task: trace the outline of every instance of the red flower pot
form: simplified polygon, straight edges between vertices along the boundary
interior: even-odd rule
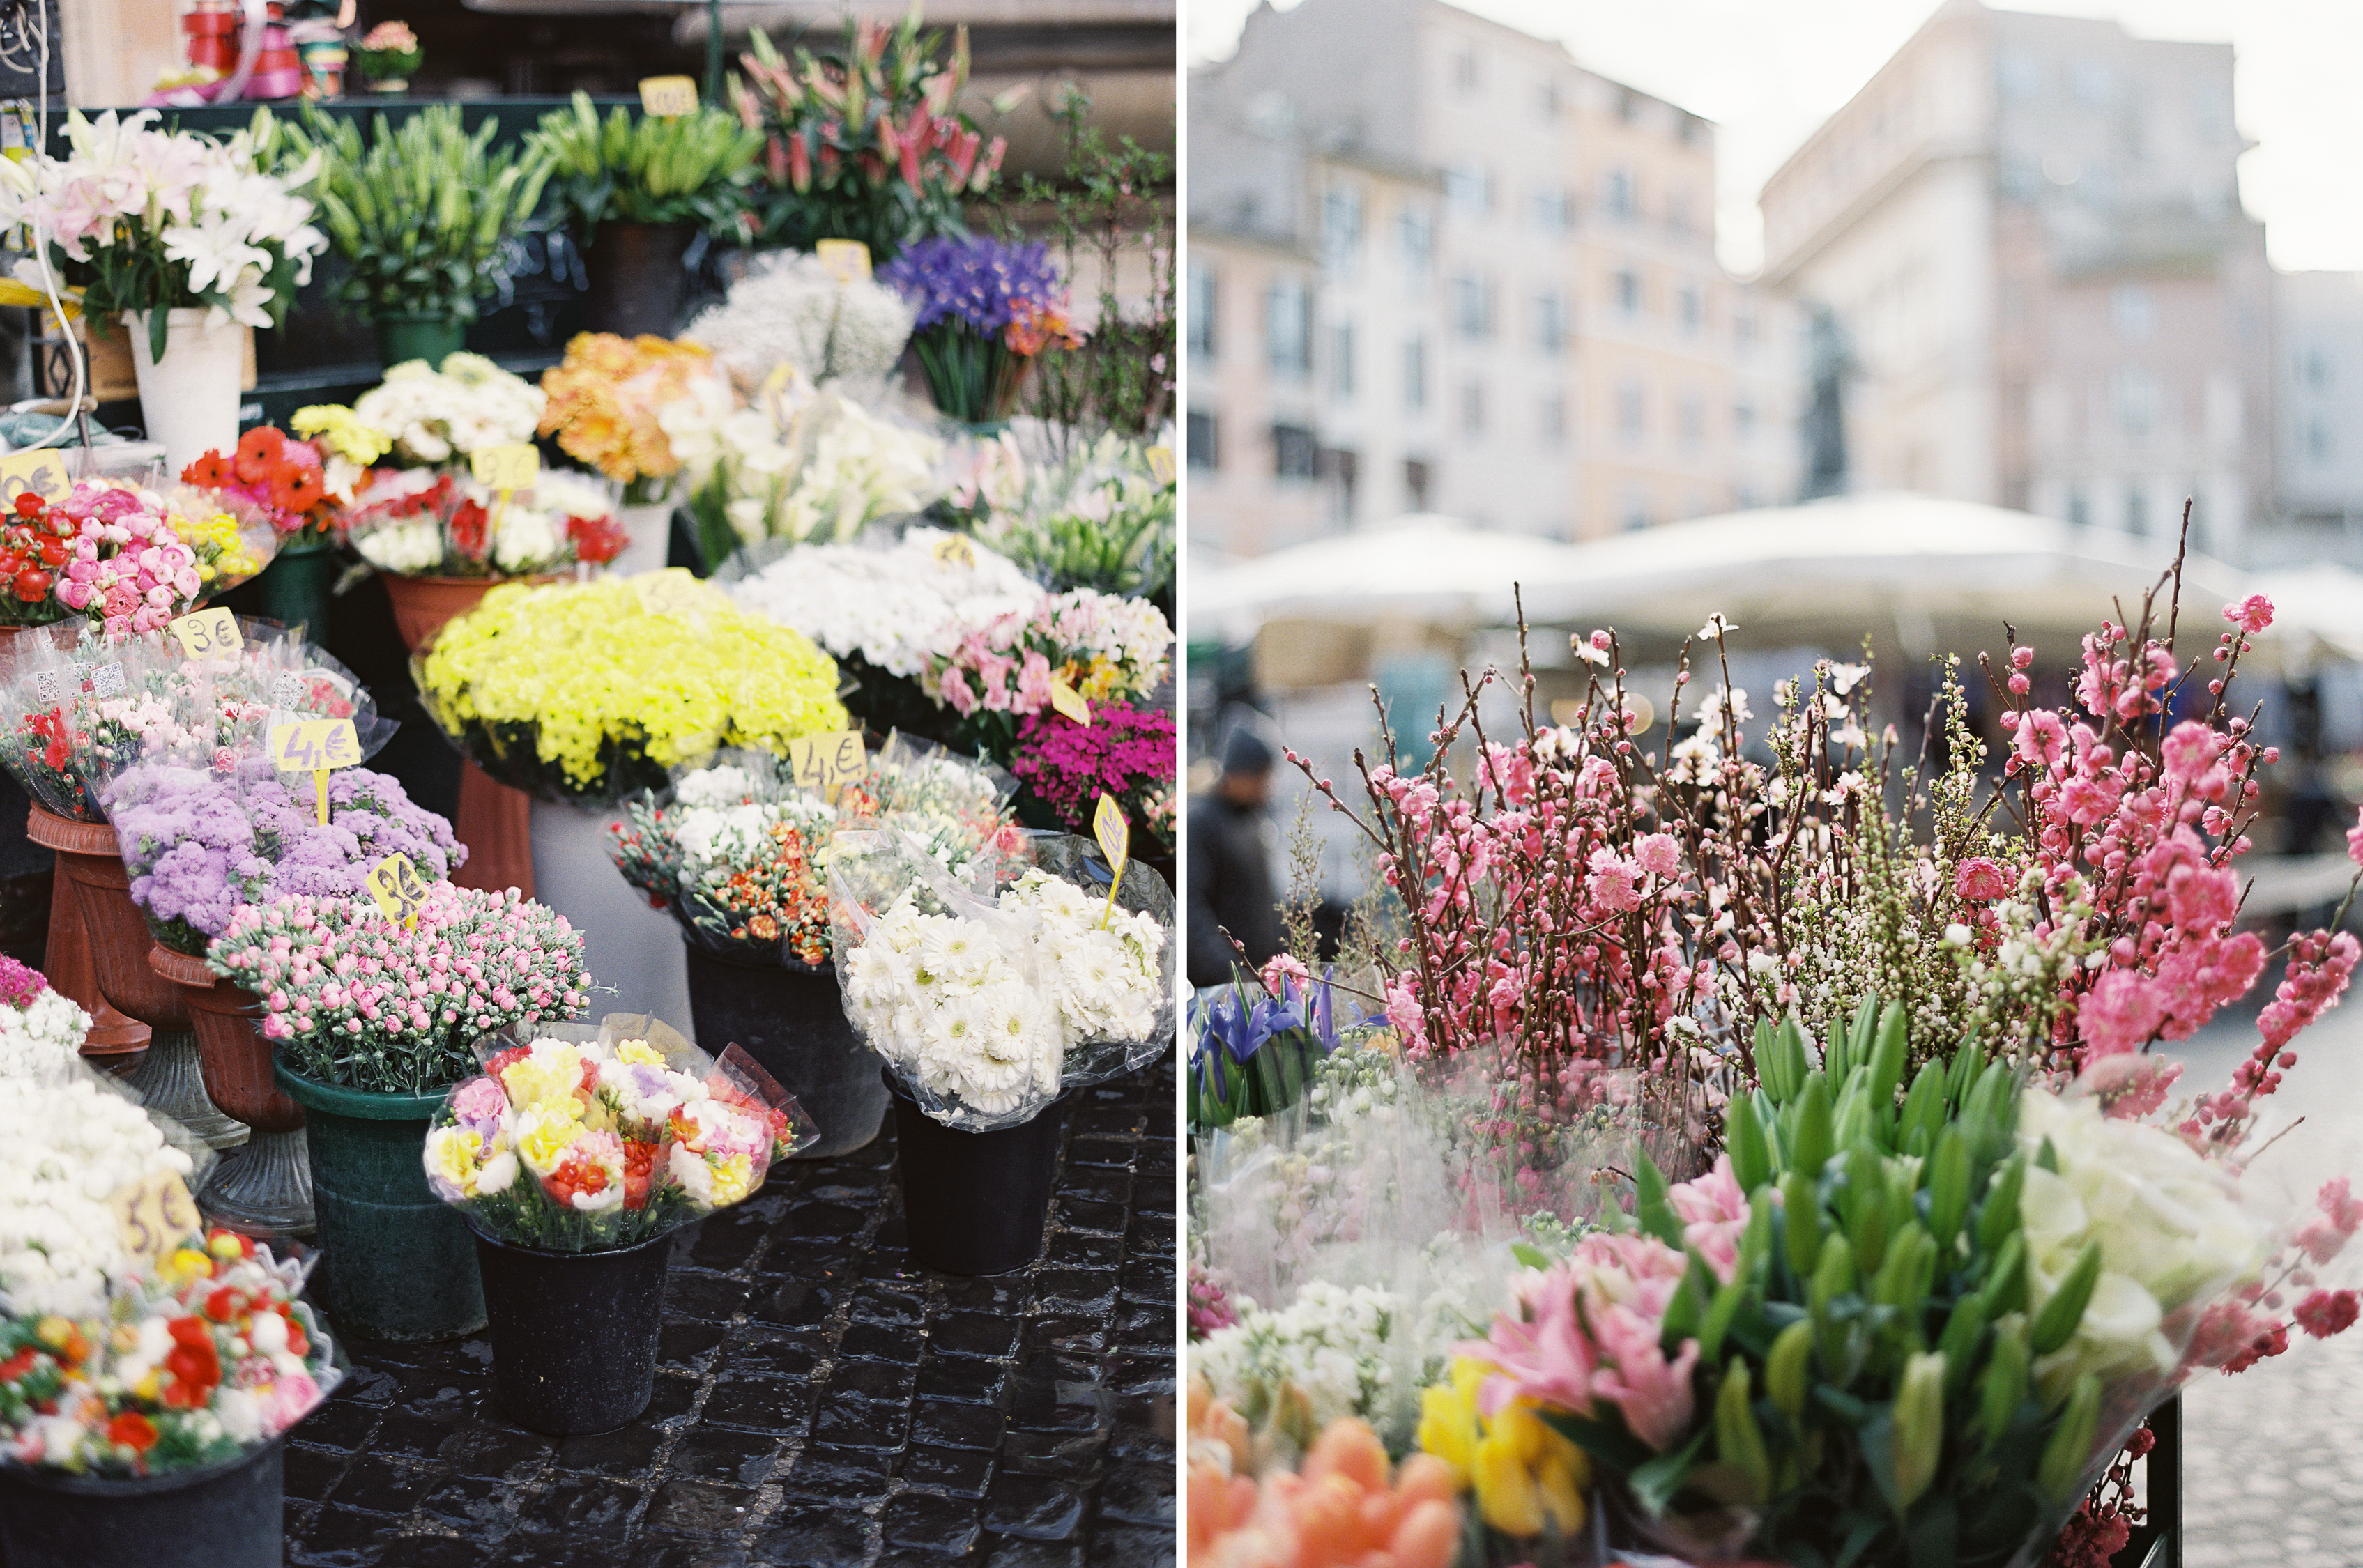
[[[30,810],[27,831],[32,841],[58,852],[43,969],[52,986],[91,1013],[94,1022],[81,1052],[106,1068],[126,1067],[139,1061],[150,1043],[152,1027],[186,1029],[185,1010],[177,1023],[162,1022],[119,1007],[105,983],[103,967],[128,974],[140,967],[150,939],[140,912],[131,904],[113,829],[105,823],[84,823],[51,812],[36,803]],[[171,1003],[170,986],[126,987],[127,994],[150,995]]]

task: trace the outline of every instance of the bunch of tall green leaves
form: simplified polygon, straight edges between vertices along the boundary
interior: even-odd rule
[[[605,221],[657,226],[692,223],[717,239],[744,241],[752,227],[750,199],[766,138],[728,113],[708,105],[678,118],[638,116],[618,105],[602,120],[587,93],[577,91],[570,106],[546,116],[527,141],[550,158],[552,189],[576,240],[587,246]]]

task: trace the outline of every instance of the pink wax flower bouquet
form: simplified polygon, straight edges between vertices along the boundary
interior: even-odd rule
[[[426,885],[413,923],[388,919],[370,899],[292,895],[238,908],[205,952],[210,968],[263,1000],[262,1028],[288,1069],[318,1083],[378,1093],[415,1093],[448,1088],[475,1069],[472,1041],[514,1024],[571,1018],[589,1005],[582,938],[561,915],[509,889],[497,893],[438,882]]]

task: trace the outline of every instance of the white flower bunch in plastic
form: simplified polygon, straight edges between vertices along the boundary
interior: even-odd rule
[[[1041,598],[1038,587],[1004,557],[988,548],[971,546],[967,553],[937,554],[951,535],[931,528],[911,528],[895,547],[880,551],[849,545],[814,544],[789,550],[760,572],[731,586],[730,592],[745,607],[797,630],[837,657],[857,655],[889,673],[916,679],[932,655],[956,646],[969,628],[1028,611]]]
[[[186,1178],[194,1169],[188,1154],[170,1146],[139,1107],[85,1075],[53,1085],[13,1084],[0,1100],[0,1143],[10,1154],[0,1165],[0,1303],[14,1316],[56,1313],[79,1318],[98,1310],[111,1277],[123,1275],[128,1265],[109,1199],[114,1193],[154,1172],[170,1172]]]
[[[71,999],[53,989],[44,989],[21,1007],[0,1004],[0,1079],[11,1088],[21,1083],[54,1083],[78,1071],[79,1050],[91,1026],[91,1017]]]
[[[1037,970],[1059,1020],[1067,1048],[1084,1042],[1140,1040],[1156,1025],[1165,932],[1152,916],[1118,908],[1110,912],[1104,900],[1059,878],[1034,868],[1000,894],[1001,909],[1030,917]]]
[[[788,254],[757,269],[733,285],[725,303],[700,315],[683,336],[710,348],[745,386],[761,386],[784,364],[818,384],[842,379],[861,382],[880,381],[895,365],[912,331],[914,309],[897,295],[868,279],[841,282],[830,269],[811,256]]]
[[[841,983],[849,1015],[865,1039],[922,1090],[986,1117],[1004,1116],[1058,1093],[1064,1054],[1064,1032],[1056,1006],[1048,1004],[1028,976],[1029,939],[1022,929],[953,915],[923,913],[907,890],[876,921],[863,943],[839,959]]]
[[[1339,1418],[1357,1417],[1384,1429],[1400,1426],[1399,1364],[1403,1359],[1397,1341],[1405,1323],[1405,1303],[1392,1291],[1370,1286],[1347,1287],[1318,1280],[1304,1286],[1287,1307],[1270,1311],[1246,1297],[1232,1297],[1239,1320],[1192,1347],[1191,1370],[1207,1376],[1215,1397],[1247,1412],[1269,1410],[1284,1387],[1302,1395],[1309,1408],[1311,1429],[1317,1430]]]

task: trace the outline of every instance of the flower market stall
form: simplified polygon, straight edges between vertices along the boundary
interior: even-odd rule
[[[1944,678],[1917,756],[1868,718],[1885,668],[1825,659],[1774,690],[1761,716],[1726,675],[1741,629],[1714,615],[1684,646],[1674,691],[1684,718],[1647,744],[1613,630],[1571,639],[1589,692],[1564,725],[1536,723],[1531,669],[1486,672],[1402,771],[1384,734],[1358,800],[1307,767],[1316,793],[1353,818],[1402,912],[1369,907],[1337,966],[1318,977],[1287,955],[1201,1002],[1193,1030],[1190,1551],[1193,1562],[1583,1563],[1618,1561],[2102,1564],[2176,1527],[2169,1399],[2192,1378],[2240,1373],[2357,1320],[2345,1246],[2363,1220],[2344,1177],[2301,1188],[2272,1158],[2298,1036],[2339,1000],[2363,948],[2344,926],[2362,866],[2324,928],[2244,920],[2238,867],[2275,749],[2258,741],[2235,692],[2274,607],[2252,595],[2205,617],[2172,571],[2067,651],[2024,642]],[[2271,967],[2280,972],[2228,1085],[2184,1087],[2167,1052],[2238,1005]],[[1967,679],[1991,694],[2006,741],[1992,756],[1970,723]]]

